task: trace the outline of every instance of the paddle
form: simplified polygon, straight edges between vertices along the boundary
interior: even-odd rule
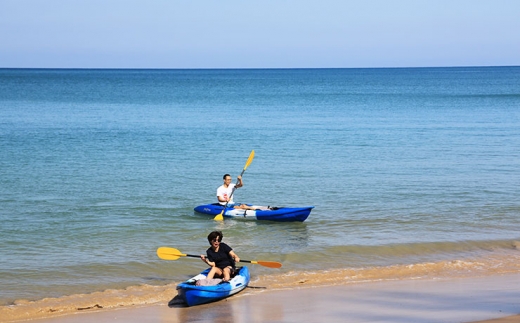
[[[233,189],[230,196],[229,196],[228,200],[224,206],[222,212],[214,217],[214,220],[219,221],[223,221],[223,215],[229,202],[231,199],[236,188],[236,185],[238,185],[238,179],[237,182],[233,188]],[[240,176],[242,176],[247,168],[251,163],[254,157],[254,150],[252,150],[246,163],[244,167]]]
[[[164,260],[176,260],[182,257],[192,257],[200,259],[200,255],[196,255],[184,254],[177,249],[168,247],[161,247],[157,249],[157,253],[158,257]],[[242,262],[254,264],[258,264],[265,267],[274,268],[278,268],[282,267],[282,264],[278,262],[266,261],[256,261],[242,260],[241,258],[240,262]]]

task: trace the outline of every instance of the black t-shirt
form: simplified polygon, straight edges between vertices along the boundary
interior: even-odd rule
[[[207,249],[207,256],[210,261],[215,262],[216,266],[217,267],[222,269],[228,266],[233,266],[231,267],[235,268],[235,263],[234,261],[229,254],[230,251],[232,251],[232,248],[226,244],[222,242],[221,242],[217,253],[211,247]]]

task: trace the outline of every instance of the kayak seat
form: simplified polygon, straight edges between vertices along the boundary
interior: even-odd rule
[[[221,283],[222,283],[222,279],[199,279],[201,280],[197,280],[195,285],[198,286],[212,286],[217,285]]]

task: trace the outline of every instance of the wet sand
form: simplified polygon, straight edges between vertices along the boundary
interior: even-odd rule
[[[486,322],[520,322],[520,274],[473,278],[438,280],[407,280],[359,283],[329,287],[304,287],[287,290],[266,290],[249,288],[239,294],[219,302],[189,308],[176,305],[169,306],[165,303],[151,306],[92,312],[85,312],[59,317],[30,321],[38,323],[64,323],[111,322],[115,321],[130,322],[191,322],[195,321],[214,322],[381,322],[411,322],[415,323],[456,322],[474,322],[494,319]]]
[[[495,319],[481,321],[473,322],[470,323],[516,323],[520,322],[520,315],[513,315],[515,316],[511,316]]]

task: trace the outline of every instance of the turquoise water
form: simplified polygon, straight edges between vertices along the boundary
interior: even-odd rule
[[[243,259],[281,261],[284,267],[274,273],[281,282],[290,274],[342,268],[385,268],[475,260],[461,270],[472,272],[477,262],[491,272],[503,270],[519,272],[520,204],[520,67],[476,67],[470,68],[226,70],[50,70],[0,69],[0,304],[7,305],[21,299],[31,300],[145,285],[161,285],[182,280],[205,268],[202,262],[187,257],[173,262],[159,260],[154,251],[161,246],[170,246],[191,254],[203,253],[208,246],[205,236],[214,229],[222,230],[226,240]],[[215,193],[225,172],[237,179],[252,149],[256,156],[244,175],[244,187],[235,192],[235,201],[264,205],[289,206],[316,206],[305,223],[280,223],[227,220],[221,223],[193,212],[194,206],[216,201]],[[251,275],[266,278],[273,270],[253,265]]]

